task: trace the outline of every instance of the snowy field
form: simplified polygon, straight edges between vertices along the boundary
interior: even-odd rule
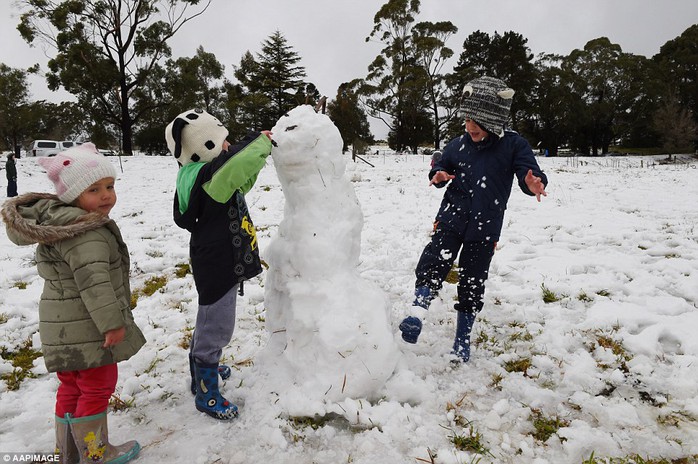
[[[196,294],[191,276],[175,274],[188,260],[188,233],[172,224],[171,214],[176,165],[170,157],[123,157],[123,171],[116,185],[119,200],[111,215],[119,225],[132,254],[132,289],[139,292],[153,277],[166,278],[166,285],[151,295],[140,295],[134,314],[149,343],[132,359],[121,364],[117,388],[120,410],[111,415],[110,432],[113,443],[136,438],[143,447],[138,463],[220,463],[372,463],[581,463],[593,454],[596,459],[636,455],[656,459],[698,458],[698,163],[648,166],[649,158],[538,158],[549,178],[548,195],[540,204],[514,188],[488,282],[485,305],[474,327],[474,347],[470,363],[455,367],[448,361],[453,335],[455,286],[447,283],[431,307],[418,345],[405,346],[396,328],[411,300],[415,265],[427,240],[443,191],[428,186],[429,157],[418,155],[367,155],[373,165],[352,162],[347,154],[347,173],[364,215],[358,273],[384,291],[399,357],[395,374],[371,399],[351,398],[330,406],[323,417],[290,417],[282,400],[284,389],[268,391],[258,357],[267,344],[264,273],[245,285],[245,296],[239,299],[235,336],[224,352],[225,360],[236,368],[221,392],[240,407],[240,418],[230,423],[218,422],[195,410],[189,387],[187,344],[196,314]],[[52,451],[54,445],[53,408],[57,380],[37,358],[32,374],[13,392],[0,382],[0,452]],[[0,347],[12,352],[31,340],[38,344],[37,302],[43,285],[33,265],[33,247],[17,247],[8,241],[3,227],[0,233]],[[252,191],[247,196],[263,259],[284,215],[284,198],[271,157]],[[50,183],[34,159],[18,159],[19,192],[50,191]],[[10,373],[13,365],[0,359],[0,373]]]

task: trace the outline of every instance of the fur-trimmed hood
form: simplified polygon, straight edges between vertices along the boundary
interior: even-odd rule
[[[77,236],[104,226],[113,221],[108,217],[96,212],[88,213],[80,208],[69,205],[59,200],[56,195],[45,193],[27,193],[8,200],[3,204],[0,214],[5,223],[8,237],[14,243],[18,245],[29,245],[37,243],[48,245]]]

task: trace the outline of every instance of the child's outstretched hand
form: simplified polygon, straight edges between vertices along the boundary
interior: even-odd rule
[[[103,345],[104,348],[109,348],[118,344],[124,339],[125,335],[125,327],[120,327],[122,328],[115,329],[108,331],[104,334],[105,336],[105,341]]]
[[[442,183],[455,178],[455,175],[448,174],[447,172],[443,171],[437,171],[433,177],[432,178],[429,185],[433,185]]]
[[[525,182],[528,188],[536,197],[538,202],[542,201],[541,200],[541,195],[546,196],[545,187],[542,182],[541,178],[533,175],[532,170],[529,169],[528,173],[527,173],[525,178]]]

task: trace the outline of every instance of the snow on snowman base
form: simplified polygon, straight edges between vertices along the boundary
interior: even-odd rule
[[[323,414],[331,410],[327,406],[347,399],[376,398],[395,369],[399,353],[389,321],[389,306],[387,298],[380,288],[360,277],[358,270],[363,215],[352,185],[345,175],[345,163],[342,157],[342,140],[338,130],[326,115],[318,114],[309,106],[299,106],[283,116],[272,129],[275,146],[271,154],[285,197],[284,217],[275,236],[263,256],[269,265],[265,286],[266,323],[270,339],[259,361],[269,370],[270,381],[276,383],[281,405],[292,416]]]

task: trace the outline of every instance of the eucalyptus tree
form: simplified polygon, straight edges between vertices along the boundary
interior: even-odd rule
[[[354,144],[359,141],[364,142],[372,141],[370,129],[366,114],[360,104],[358,96],[354,92],[350,83],[344,83],[339,86],[335,99],[330,101],[327,106],[327,113],[330,118],[338,129],[343,139],[343,152],[347,150],[350,144]]]
[[[652,58],[664,71],[664,82],[669,88],[668,96],[673,96],[681,107],[689,109],[695,122],[698,123],[698,24],[694,24],[688,28],[678,37],[665,43],[660,49],[659,53]]]
[[[453,55],[453,50],[447,47],[446,43],[452,34],[457,33],[458,28],[448,21],[434,23],[430,22],[422,22],[415,24],[412,30],[412,42],[418,65],[423,71],[425,93],[431,115],[433,130],[433,143],[435,149],[439,149],[444,130],[450,122],[458,114],[458,102],[460,94],[460,89],[450,86],[443,73],[444,66]]]
[[[120,133],[123,152],[132,154],[133,128],[144,115],[164,103],[160,101],[141,101],[136,109],[133,96],[148,82],[150,74],[160,69],[162,60],[172,55],[167,42],[187,23],[202,14],[212,1],[185,0],[23,0],[29,8],[22,15],[18,29],[25,40],[30,44],[41,42],[52,49],[53,55],[48,64],[47,82],[50,89],[55,90],[61,87],[75,96],[80,106],[91,114],[95,121],[111,125]]]
[[[527,139],[531,144],[542,152],[546,151],[551,156],[557,155],[559,147],[567,143],[570,130],[580,106],[581,101],[571,88],[569,75],[559,67],[563,56],[551,54],[541,54],[535,64],[538,71],[538,76],[528,97],[529,108],[524,117],[520,120],[518,129]]]
[[[384,44],[384,48],[368,67],[368,74],[357,87],[357,91],[362,98],[362,103],[366,106],[369,116],[382,120],[389,129],[389,143],[392,149],[401,150],[410,146],[416,151],[415,130],[422,127],[425,116],[429,120],[424,109],[428,107],[424,92],[425,77],[414,52],[412,31],[420,6],[420,0],[390,0],[379,9],[374,18],[374,26],[366,41],[377,40]],[[432,139],[431,131],[428,131],[425,140]]]
[[[583,49],[575,49],[562,61],[562,67],[571,77],[573,89],[584,104],[581,113],[577,115],[578,123],[574,129],[573,142],[582,153],[595,155],[607,153],[611,143],[616,141],[624,135],[619,131],[619,122],[632,108],[633,103],[637,98],[637,91],[633,82],[637,74],[631,71],[637,64],[637,60],[622,51],[620,46],[612,43],[605,36],[587,42]]]
[[[28,71],[21,69],[12,68],[4,63],[0,63],[0,137],[5,148],[13,150],[15,146],[22,145],[25,134],[24,123],[27,115],[26,110],[29,103],[30,96],[29,85],[27,78]]]
[[[142,105],[157,107],[157,111],[144,112],[134,130],[134,140],[141,150],[149,154],[166,154],[167,150],[163,135],[165,126],[179,114],[191,108],[201,108],[216,116],[225,123],[227,114],[225,104],[224,67],[217,59],[214,54],[206,52],[203,47],[199,45],[194,56],[167,60],[163,66],[152,69],[144,83],[134,94],[134,110],[139,111]]]

